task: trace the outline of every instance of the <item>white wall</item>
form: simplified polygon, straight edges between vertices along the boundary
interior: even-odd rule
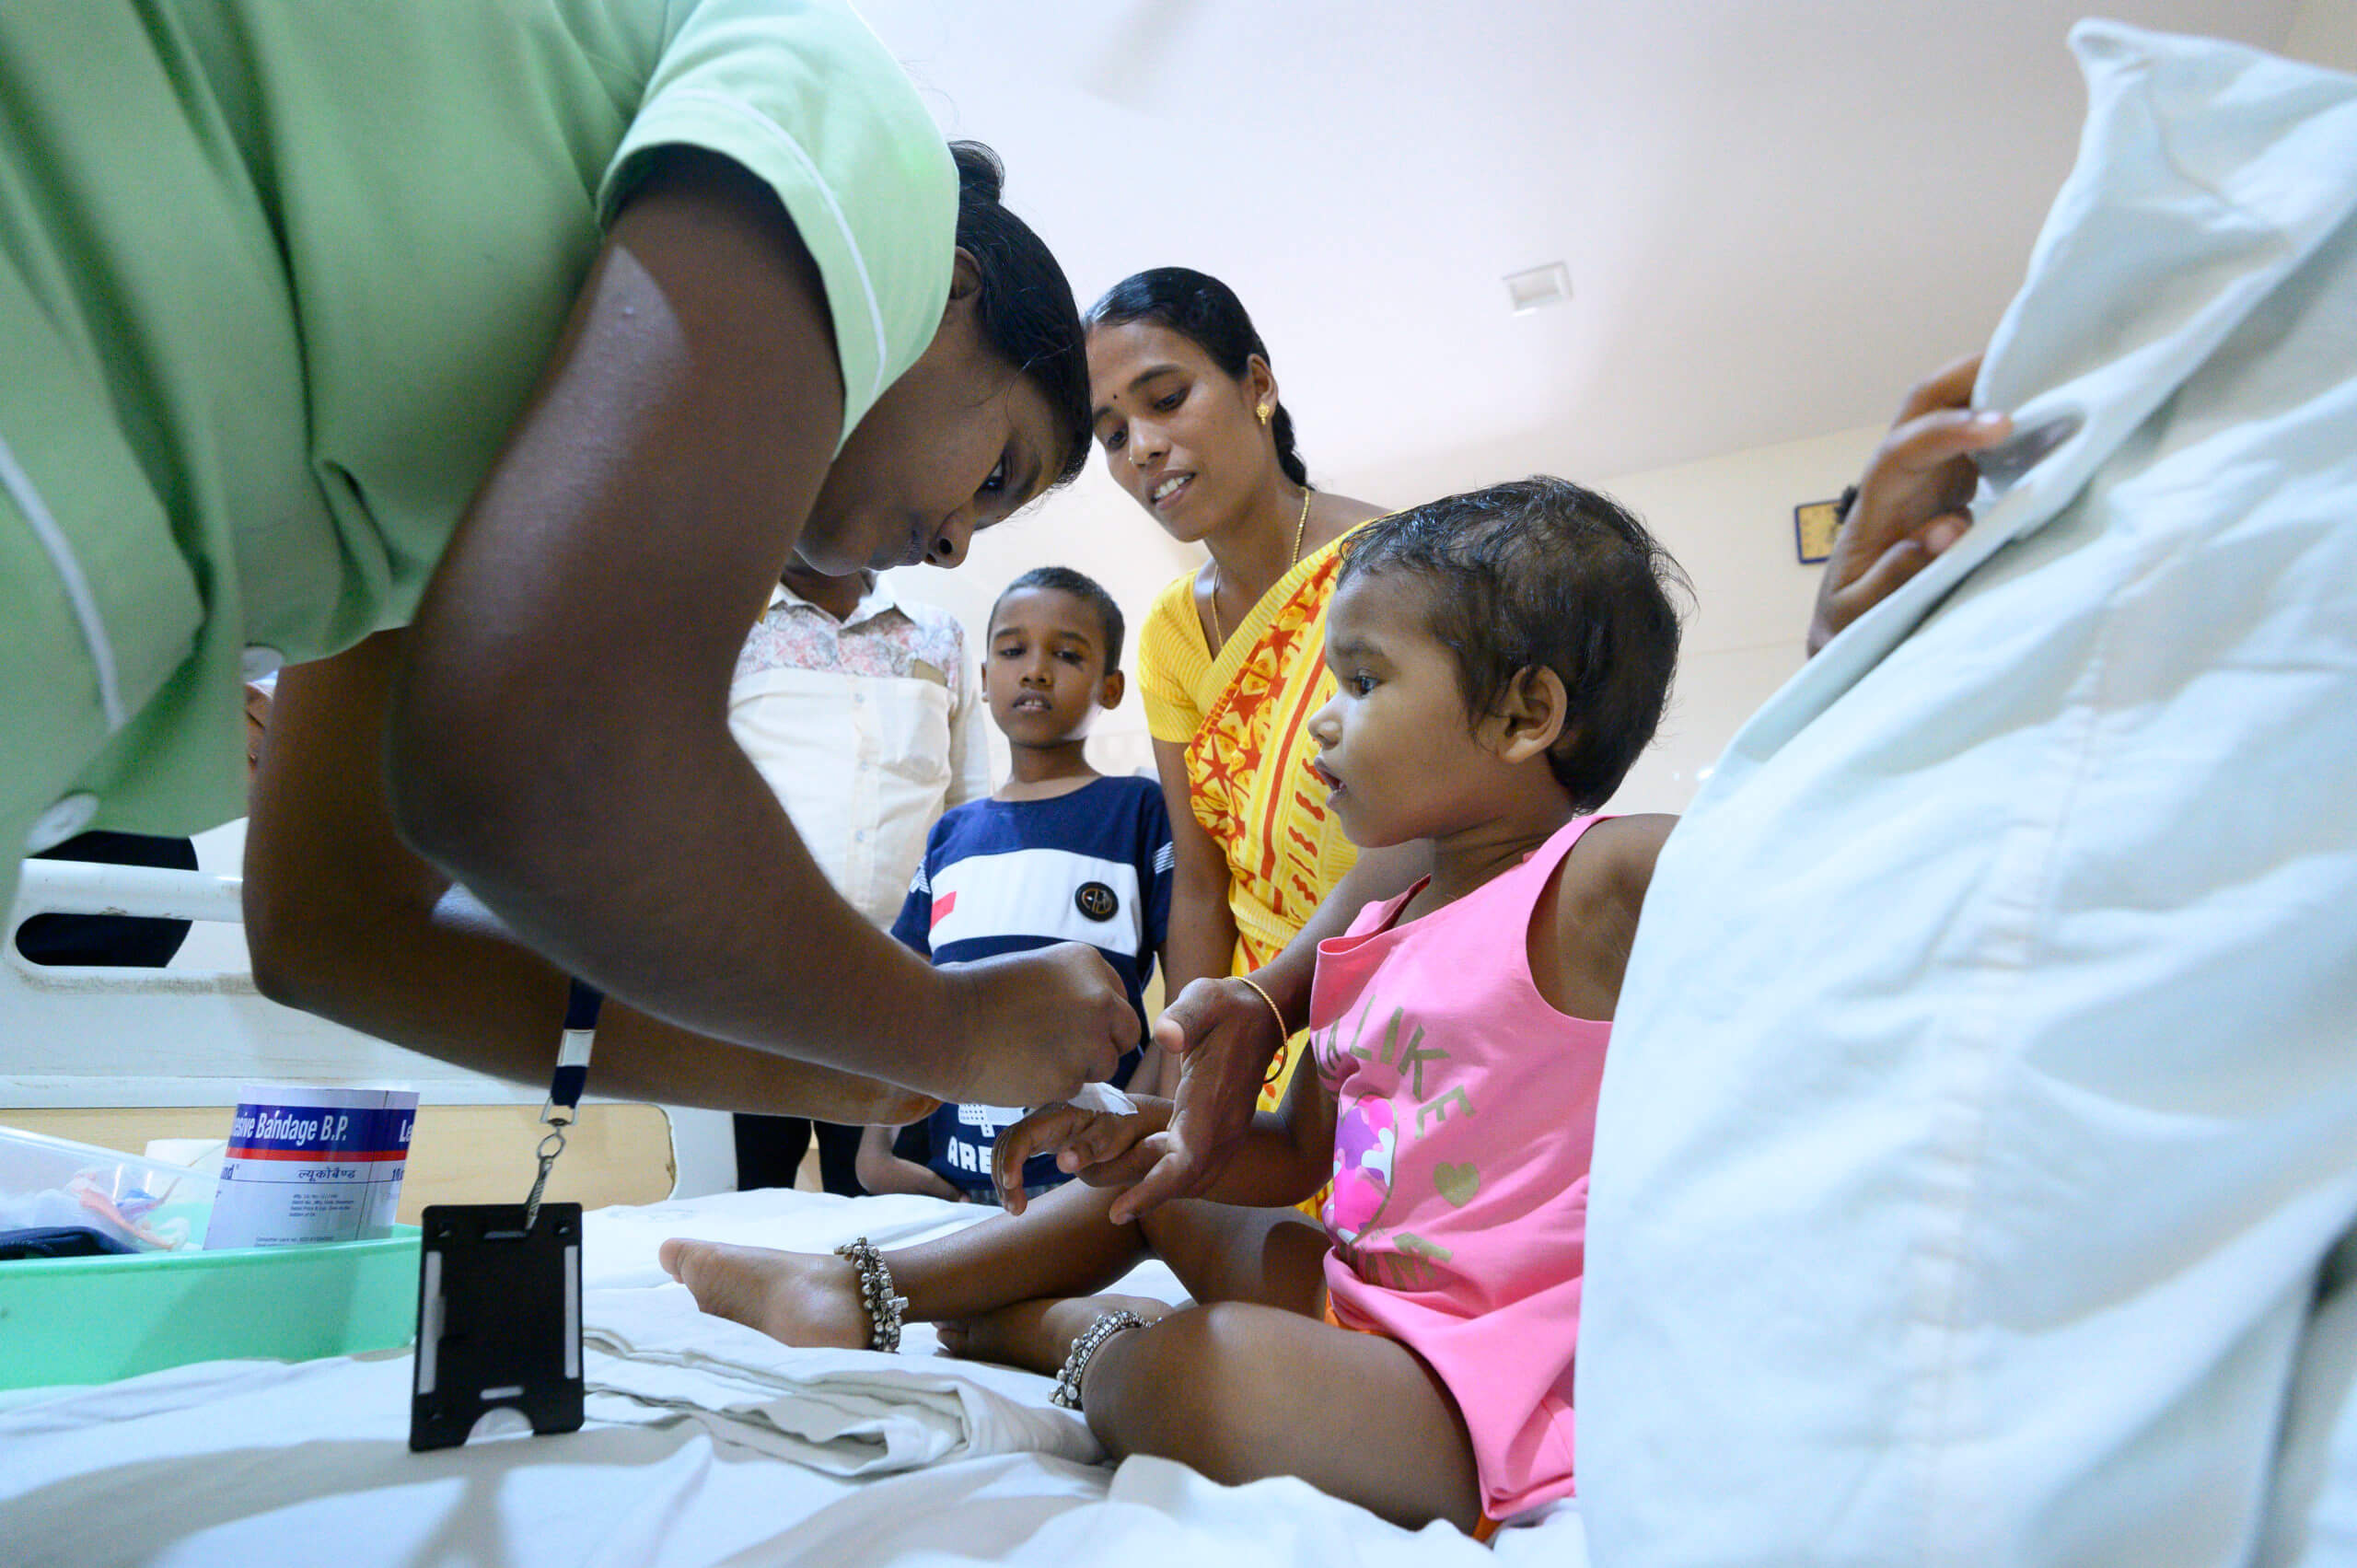
[[[1866,426],[1667,469],[1621,476],[1598,486],[1639,514],[1685,569],[1694,587],[1695,606],[1686,627],[1672,704],[1655,745],[1638,762],[1610,805],[1615,811],[1681,811],[1739,724],[1804,663],[1805,629],[1822,567],[1797,563],[1792,513],[1795,505],[1834,498],[1857,477],[1882,434],[1882,426]]]
[[[951,572],[919,565],[888,574],[896,595],[944,607],[958,616],[966,631],[970,662],[979,662],[991,605],[1005,585],[1027,569],[1050,564],[1068,566],[1099,581],[1123,610],[1127,623],[1121,662],[1131,679],[1120,706],[1100,717],[1089,738],[1088,759],[1101,772],[1120,773],[1154,769],[1150,740],[1135,686],[1137,624],[1163,586],[1203,559],[1200,548],[1178,546],[1104,474],[1096,460],[1076,482],[1015,518],[977,537],[967,563]],[[1004,778],[1008,764],[1004,739],[990,727],[993,780]]]
[[[2345,71],[2357,72],[2357,0],[2305,0],[2296,14],[2283,50],[2284,54]]]

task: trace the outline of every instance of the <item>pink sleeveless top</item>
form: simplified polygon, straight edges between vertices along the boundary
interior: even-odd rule
[[[1588,1174],[1608,1024],[1560,1014],[1538,992],[1529,969],[1527,936],[1540,892],[1593,817],[1569,822],[1525,862],[1443,909],[1395,928],[1410,892],[1364,911],[1345,935],[1321,942],[1312,996],[1311,1045],[1321,1077],[1337,1099],[1333,1188],[1321,1216],[1334,1247],[1324,1267],[1337,1320],[1399,1339],[1429,1363],[1455,1399],[1469,1427],[1487,1512],[1499,1519],[1573,1493],[1572,1388],[1582,1287]]]

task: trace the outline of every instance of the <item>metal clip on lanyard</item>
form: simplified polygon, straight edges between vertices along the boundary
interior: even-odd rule
[[[552,1130],[542,1137],[537,1151],[539,1169],[527,1201],[523,1229],[528,1236],[536,1221],[551,1170],[566,1145],[566,1131],[575,1121],[585,1088],[602,993],[576,978],[569,981],[569,993],[559,1057],[540,1120]]]

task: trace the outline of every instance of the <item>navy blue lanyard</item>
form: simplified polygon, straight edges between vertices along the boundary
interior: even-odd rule
[[[601,993],[576,978],[570,980],[566,1010],[557,1063],[553,1071],[548,1098],[540,1121],[550,1128],[538,1147],[539,1170],[527,1202],[524,1229],[528,1234],[536,1222],[545,1185],[556,1158],[565,1147],[566,1131],[575,1120],[585,1090],[598,1019],[603,1000]]]
[[[568,1113],[563,1121],[569,1123],[584,1094],[596,1028],[603,999],[602,993],[578,979],[569,980],[569,991],[559,1056],[542,1121],[551,1122],[558,1107]]]

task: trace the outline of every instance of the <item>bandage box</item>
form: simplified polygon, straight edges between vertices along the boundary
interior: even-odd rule
[[[0,1263],[0,1389],[102,1382],[193,1362],[231,1358],[305,1359],[406,1345],[413,1336],[421,1237],[417,1227],[401,1226],[388,1238],[292,1248],[174,1252]]]
[[[243,1086],[230,1126],[205,1244],[206,1249],[343,1242],[389,1235],[418,1098],[412,1090],[256,1084]]]

